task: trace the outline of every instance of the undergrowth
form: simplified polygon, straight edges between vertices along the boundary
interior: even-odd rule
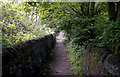
[[[74,42],[74,40],[70,41],[67,40],[67,36],[68,35],[64,34],[64,37],[60,37],[59,35],[59,37],[65,44],[66,42],[66,46],[65,51],[68,52],[67,57],[69,59],[70,71],[72,73],[79,76],[82,75],[82,71],[81,73],[82,67],[82,47],[78,45],[77,46]],[[65,33],[64,30],[63,33]]]
[[[65,52],[66,50],[68,52],[67,56],[69,60],[70,69],[70,73],[71,72],[74,74],[79,76],[82,75],[82,71],[81,73],[82,67],[82,48],[80,46],[73,44],[72,40],[71,42],[67,42],[66,40],[66,47]]]

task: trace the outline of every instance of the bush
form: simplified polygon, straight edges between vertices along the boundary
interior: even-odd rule
[[[119,24],[120,24],[119,20],[115,22],[109,22],[109,24],[103,24],[104,28],[100,34],[99,32],[99,34],[95,40],[98,40],[99,42],[100,43],[96,42],[97,47],[98,46],[100,46],[104,47],[110,51],[111,51],[118,54],[119,52],[120,54],[120,48],[119,50],[120,46],[120,28]]]
[[[39,37],[44,35],[49,34],[54,32],[55,31],[51,30],[52,29],[48,27],[44,24],[41,24],[41,22],[40,18],[38,19],[37,17],[41,17],[39,16],[40,12],[36,12],[37,10],[37,8],[32,8],[34,7],[30,6],[26,3],[9,2],[6,2],[2,3],[2,8],[3,6],[2,10],[3,14],[2,21],[0,21],[1,24],[3,25],[2,30],[2,35],[3,33],[2,39],[3,47],[5,47],[10,46],[19,42],[25,41],[33,38],[39,36]]]

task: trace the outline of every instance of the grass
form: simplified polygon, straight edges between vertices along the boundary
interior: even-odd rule
[[[67,43],[66,50],[67,51],[69,52],[67,56],[70,62],[69,61],[70,69],[70,70],[73,74],[80,75],[78,76],[82,75],[81,69],[82,67],[82,54],[79,58],[78,55],[79,54],[82,52],[77,52],[76,53],[75,48],[72,47],[71,44]]]

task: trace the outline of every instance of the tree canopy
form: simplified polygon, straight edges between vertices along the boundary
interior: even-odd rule
[[[2,16],[2,20],[1,22],[3,25],[2,31],[3,35],[3,46],[9,46],[21,41],[27,40],[37,36],[41,36],[47,34],[63,30],[66,34],[66,35],[68,42],[72,42],[72,44],[78,45],[78,47],[83,45],[86,43],[92,43],[97,46],[102,47],[104,47],[112,52],[117,53],[119,53],[120,49],[120,39],[119,41],[120,35],[120,19],[119,21],[120,15],[120,3],[118,2],[2,2],[2,12],[3,12]]]
[[[119,18],[120,18],[119,11],[120,7],[119,2],[71,2],[65,2],[67,3],[61,2],[46,2],[42,3],[38,3],[42,9],[40,9],[42,13],[43,17],[42,18],[42,22],[47,22],[48,26],[56,29],[57,30],[63,30],[65,31],[67,36],[69,40],[69,42],[71,41],[77,45],[83,45],[86,43],[91,43],[95,44],[95,45],[100,47],[104,47],[110,51],[114,52],[115,53],[119,53],[120,43],[120,39],[119,41],[120,35],[120,22]]]

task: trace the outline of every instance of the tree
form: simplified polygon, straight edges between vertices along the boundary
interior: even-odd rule
[[[107,2],[107,7],[109,16],[109,20],[112,21],[112,20],[115,21],[120,18],[120,2]]]
[[[117,19],[120,19],[120,1],[118,4],[118,10]]]

